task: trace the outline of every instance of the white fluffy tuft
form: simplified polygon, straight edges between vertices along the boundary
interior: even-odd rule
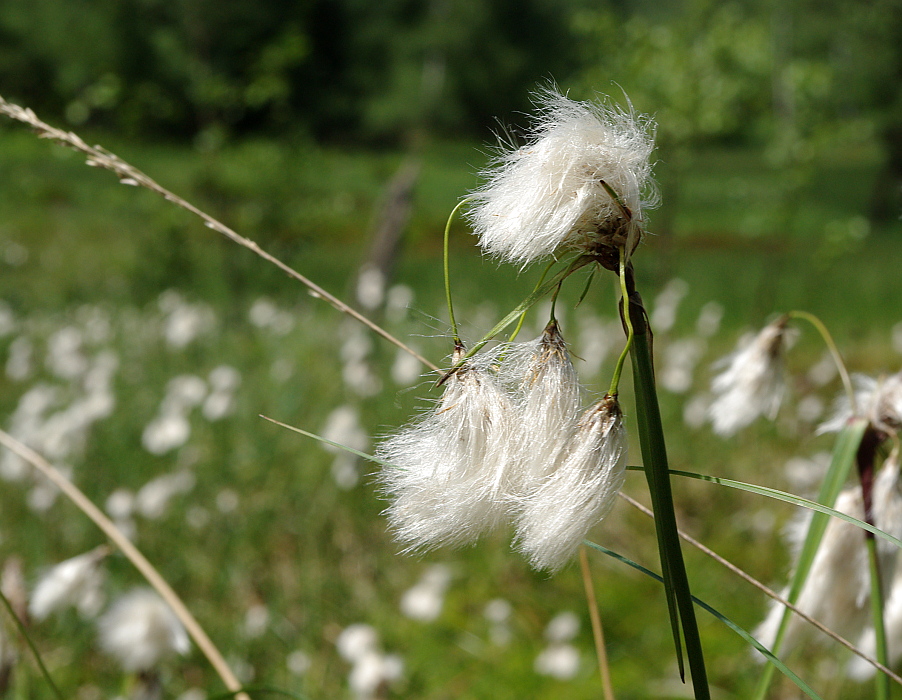
[[[525,498],[517,524],[517,546],[536,568],[554,572],[560,569],[574,553],[590,529],[607,515],[622,484],[626,452],[626,434],[619,405],[614,397],[606,396],[584,414],[566,452],[562,454],[555,469],[536,490]]]
[[[847,639],[859,639],[870,623],[870,578],[864,531],[854,525],[838,519],[831,519],[828,525],[806,581],[796,604],[799,609]],[[899,488],[899,462],[894,453],[887,460],[874,482],[872,509],[876,527],[898,538],[902,536],[902,495]],[[783,612],[783,606],[774,601],[766,618],[753,634],[766,648],[772,648]],[[877,546],[883,590],[889,592],[897,558],[897,548],[881,538]],[[785,656],[804,639],[810,639],[814,628],[796,616],[791,616],[780,653]],[[861,489],[858,485],[845,490],[838,496],[834,509],[860,519],[864,517]],[[786,597],[788,590],[784,590],[781,596]],[[795,528],[797,533],[806,528]],[[759,661],[764,658],[756,654]]]
[[[741,342],[738,350],[720,362],[726,368],[712,380],[712,390],[716,397],[708,409],[708,416],[715,432],[727,438],[750,424],[761,415],[774,419],[779,408],[785,391],[785,379],[782,359],[787,337],[786,316],[766,326],[752,339]]]
[[[501,477],[509,457],[512,440],[514,412],[511,400],[488,367],[468,360],[447,381],[444,393],[432,411],[418,421],[383,442],[376,451],[377,456],[391,465],[383,469],[381,476],[384,491],[392,501],[385,513],[397,538],[411,549],[430,549],[447,544],[460,545],[474,541],[479,535],[500,523],[504,516],[499,490]],[[455,353],[454,361],[458,362],[462,353]]]
[[[118,660],[124,670],[131,672],[142,672],[156,669],[162,660],[175,653],[186,655],[190,649],[190,642],[187,633],[169,606],[152,590],[145,588],[136,588],[120,597],[99,621],[100,643],[103,650]]]
[[[484,250],[489,254],[524,266],[563,247],[592,251],[599,243],[614,246],[625,245],[630,254],[638,243],[641,232],[642,208],[656,204],[656,193],[652,185],[649,158],[653,148],[653,123],[651,119],[605,104],[572,101],[551,88],[537,94],[539,113],[525,147],[501,153],[493,166],[483,172],[487,183],[473,193],[474,202],[469,211],[469,218]],[[612,189],[629,212],[627,217],[603,185],[602,180]]]

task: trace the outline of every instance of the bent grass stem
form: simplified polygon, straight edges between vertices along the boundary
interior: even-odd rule
[[[170,607],[222,680],[227,689],[239,700],[251,700],[242,690],[242,686],[215,645],[176,593],[150,562],[99,508],[78,488],[43,457],[4,431],[0,429],[0,443],[30,464],[61,490],[64,495],[102,530],[138,570]]]

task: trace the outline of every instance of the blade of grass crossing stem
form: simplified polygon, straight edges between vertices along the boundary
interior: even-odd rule
[[[778,669],[788,677],[804,693],[813,700],[822,700],[822,698],[799,677],[760,643],[752,635],[702,600],[692,596],[691,600],[726,625],[766,657],[770,664]],[[663,578],[639,564],[603,546],[587,540],[584,544],[628,565],[646,575],[662,583]]]
[[[902,544],[901,540],[872,525],[822,504],[775,489],[719,477],[677,470],[670,470],[670,475],[701,480],[739,490],[745,491],[805,508],[842,520],[873,534],[901,549]],[[638,466],[627,466],[626,470],[637,471],[644,471],[644,467]]]
[[[696,699],[710,698],[703,653],[677,528],[663,430],[657,398],[649,333],[637,331],[648,329],[643,315],[637,320],[634,314],[634,325],[637,329],[631,351],[637,412],[637,423],[643,460],[653,507],[666,594],[679,655],[679,627],[681,625]]]
[[[864,419],[857,418],[851,420],[838,435],[830,465],[821,486],[817,501],[826,506],[833,506],[849,474],[868,424]],[[803,588],[827,526],[830,517],[822,513],[816,512],[812,516],[786,598],[791,603],[796,604]],[[792,612],[787,607],[783,613],[772,650],[775,655],[779,655]],[[764,670],[755,696],[756,700],[764,700],[773,676],[773,666],[767,666]]]

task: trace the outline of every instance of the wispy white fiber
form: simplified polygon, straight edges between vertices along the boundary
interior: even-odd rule
[[[741,341],[739,349],[718,363],[726,368],[712,380],[712,388],[715,398],[707,411],[715,433],[727,437],[750,424],[761,415],[774,419],[785,394],[785,381],[782,357],[787,338],[786,317],[781,318],[766,326],[751,340]]]
[[[535,489],[554,469],[562,450],[569,442],[577,427],[581,411],[581,388],[566,345],[556,321],[551,321],[537,340],[509,345],[500,373],[515,385],[518,415],[515,422],[516,440],[514,451],[517,459],[509,464],[506,476],[509,491],[516,498]]]
[[[858,374],[852,377],[855,393],[855,405],[854,409],[847,395],[843,394],[837,398],[832,416],[819,427],[819,432],[838,432],[854,417],[863,417],[876,428],[889,434],[896,434],[902,427],[902,372],[879,378]]]
[[[154,591],[146,588],[136,588],[117,599],[112,606],[99,620],[100,644],[103,650],[117,660],[125,671],[142,672],[156,669],[162,660],[175,653],[186,655],[190,648],[188,635],[171,609]]]
[[[494,165],[482,173],[487,183],[473,193],[474,201],[468,214],[481,246],[489,254],[524,266],[563,247],[592,251],[600,246],[624,245],[630,253],[639,242],[643,207],[654,204],[655,194],[650,184],[651,170],[649,158],[653,148],[653,122],[649,119],[607,104],[573,101],[550,88],[537,94],[538,115],[524,147],[500,153]],[[610,187],[629,211],[627,216],[605,188],[603,182]]]
[[[492,353],[484,353],[479,360],[469,360],[447,379],[442,397],[428,414],[383,442],[376,451],[377,457],[392,465],[383,469],[381,478],[384,492],[392,502],[386,510],[390,526],[398,540],[407,545],[409,550],[428,549],[447,544],[467,544],[504,519],[503,499],[499,493],[501,475],[510,456],[515,420],[513,402],[492,371]],[[455,364],[464,355],[461,349],[452,357]]]
[[[530,561],[535,568],[557,572],[574,553],[590,529],[608,513],[622,484],[626,451],[626,433],[617,399],[607,395],[584,414],[565,454],[561,456],[554,472],[548,476],[536,490],[525,498],[517,524],[517,547]]]
[[[833,518],[828,525],[806,581],[796,604],[801,610],[847,639],[857,640],[870,623],[870,578],[864,531],[852,524]],[[886,462],[874,481],[872,510],[876,527],[898,538],[902,536],[902,494],[899,489],[899,462],[894,453]],[[894,545],[879,537],[877,544],[883,590],[888,591],[894,572],[898,552]],[[796,616],[792,616],[785,635],[781,653],[787,654],[804,639],[813,639],[814,628]],[[774,601],[767,617],[753,635],[768,648],[772,648],[784,607]],[[838,511],[860,519],[864,517],[861,488],[856,485],[841,492],[834,507]],[[809,520],[799,521],[794,529],[795,548],[799,551]],[[784,598],[788,593],[788,589],[781,594]]]

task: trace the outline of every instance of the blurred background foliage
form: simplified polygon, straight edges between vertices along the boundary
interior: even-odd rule
[[[883,170],[872,191],[868,214],[882,224],[895,218],[902,184],[902,1],[882,0],[850,6],[840,1],[786,0],[687,0],[663,4],[634,0],[591,2],[584,0],[429,0],[279,0],[261,5],[243,0],[96,0],[4,0],[0,21],[0,85],[7,97],[75,126],[111,129],[122,135],[193,141],[199,148],[215,148],[227,140],[253,135],[290,133],[332,143],[416,147],[424,136],[485,138],[489,130],[518,120],[517,113],[530,110],[529,92],[553,79],[579,99],[601,92],[629,96],[636,109],[657,115],[662,158],[685,167],[692,149],[707,144],[752,144],[764,149],[773,165],[803,170],[821,153],[853,144],[877,143]]]

